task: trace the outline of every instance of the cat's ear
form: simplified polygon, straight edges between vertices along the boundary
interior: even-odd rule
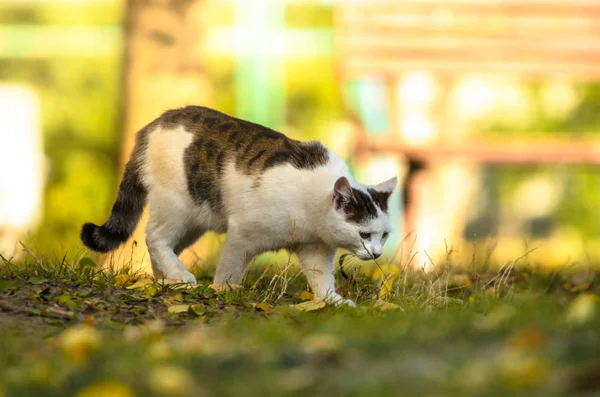
[[[395,176],[385,181],[373,186],[370,187],[378,192],[391,194],[395,189],[397,185],[397,177]]]
[[[348,204],[355,200],[354,196],[352,192],[352,188],[347,178],[342,176],[343,177],[338,178],[334,185],[332,199],[333,204],[336,210],[344,209]]]
[[[385,181],[373,186],[368,187],[375,191],[379,197],[387,201],[395,189],[397,185],[397,177],[393,177]]]

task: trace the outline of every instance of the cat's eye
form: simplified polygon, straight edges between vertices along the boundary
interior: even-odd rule
[[[360,232],[360,237],[365,240],[366,240],[370,239],[371,235],[371,233],[364,232]]]
[[[386,239],[387,238],[389,234],[388,232],[384,232],[382,236],[383,239]]]

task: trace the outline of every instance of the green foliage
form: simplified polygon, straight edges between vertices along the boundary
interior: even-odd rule
[[[54,1],[42,2],[19,2],[22,4],[17,4],[13,1],[6,3],[0,2],[0,25],[9,24],[21,24],[25,25],[42,24],[65,25],[108,25],[113,24],[121,19],[124,12],[125,1],[114,0],[116,1],[91,1],[69,2]]]
[[[42,112],[42,123],[45,154],[48,158],[47,185],[44,207],[44,217],[38,233],[33,236],[34,246],[44,252],[52,252],[58,248],[72,251],[79,246],[78,231],[83,221],[104,218],[112,203],[116,181],[116,171],[121,119],[120,115],[119,64],[117,58],[98,60],[66,59],[31,62],[26,60],[0,60],[0,80],[10,79],[14,83],[23,83],[35,87],[40,99]]]
[[[115,52],[114,57],[105,58],[5,59],[0,57],[0,82],[30,86],[35,90],[40,100],[44,149],[47,159],[47,186],[43,212],[43,220],[38,230],[31,238],[39,252],[53,253],[79,250],[81,246],[78,240],[79,228],[84,221],[102,219],[110,208],[115,194],[120,134],[122,127],[121,104],[121,55]],[[0,24],[63,26],[117,25],[122,20],[124,3],[119,1],[109,2],[78,2],[72,3],[50,2],[46,3],[0,4]]]
[[[45,151],[49,159],[48,182],[44,208],[44,219],[31,241],[40,252],[76,252],[82,248],[78,238],[80,225],[86,221],[100,222],[105,219],[114,198],[118,175],[119,140],[122,128],[122,61],[120,52],[111,57],[102,59],[67,58],[53,59],[0,59],[0,81],[25,84],[34,88],[41,99]],[[285,63],[286,132],[298,139],[326,139],[331,133],[332,124],[347,117],[333,57],[305,60],[290,60]],[[544,87],[539,84],[531,84],[527,90],[528,115],[516,121],[496,111],[476,123],[475,128],[488,135],[511,131],[518,137],[590,137],[598,128],[600,117],[598,110],[600,92],[599,85],[572,83],[576,106],[568,113],[554,113],[544,105]],[[537,169],[499,169],[493,173],[502,204],[507,201],[517,185],[529,177],[532,171],[556,175],[567,188],[553,217],[560,225],[574,228],[585,238],[598,237],[597,221],[600,199],[597,170],[585,167],[560,169],[545,167]],[[25,2],[17,6],[0,3],[0,25],[116,26],[122,22],[126,3],[122,1],[104,2]],[[207,58],[203,64],[212,81],[215,108],[236,115],[236,60],[231,58]],[[292,29],[328,29],[333,27],[333,9],[329,4],[298,4],[286,5],[285,26]],[[217,25],[229,25],[235,21],[231,6],[214,7],[211,22]],[[539,131],[549,131],[543,136]]]

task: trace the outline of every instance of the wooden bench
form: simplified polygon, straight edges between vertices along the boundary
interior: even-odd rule
[[[388,106],[380,117],[389,117],[388,128],[374,133],[364,130],[357,144],[357,154],[372,153],[388,153],[406,156],[410,166],[404,185],[405,231],[415,230],[412,208],[419,200],[419,189],[413,186],[418,174],[426,172],[432,161],[462,157],[481,164],[600,164],[600,141],[552,140],[450,139],[442,127],[436,141],[417,145],[401,139],[398,130],[395,97],[390,93],[406,72],[425,71],[433,73],[446,83],[448,89],[456,77],[473,72],[512,75],[532,80],[563,76],[587,82],[600,81],[600,0],[499,1],[453,0],[356,0],[339,3],[335,16],[338,65],[342,81],[347,84],[364,79],[386,81]],[[437,114],[447,114],[443,107]]]

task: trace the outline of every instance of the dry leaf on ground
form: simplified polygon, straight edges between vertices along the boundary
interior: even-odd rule
[[[327,305],[325,301],[318,300],[315,300],[311,301],[307,301],[299,304],[293,305],[290,306],[300,311],[307,311],[305,312],[320,310],[326,307]]]
[[[314,295],[312,292],[306,291],[302,291],[299,295],[300,300],[305,301],[307,301],[314,300]]]
[[[267,302],[263,302],[255,305],[255,309],[260,310],[258,311],[268,312],[272,310],[272,306],[268,303]]]
[[[127,287],[127,289],[141,289],[153,284],[153,280],[149,278],[144,278],[146,279],[142,279],[136,282],[132,285]]]

